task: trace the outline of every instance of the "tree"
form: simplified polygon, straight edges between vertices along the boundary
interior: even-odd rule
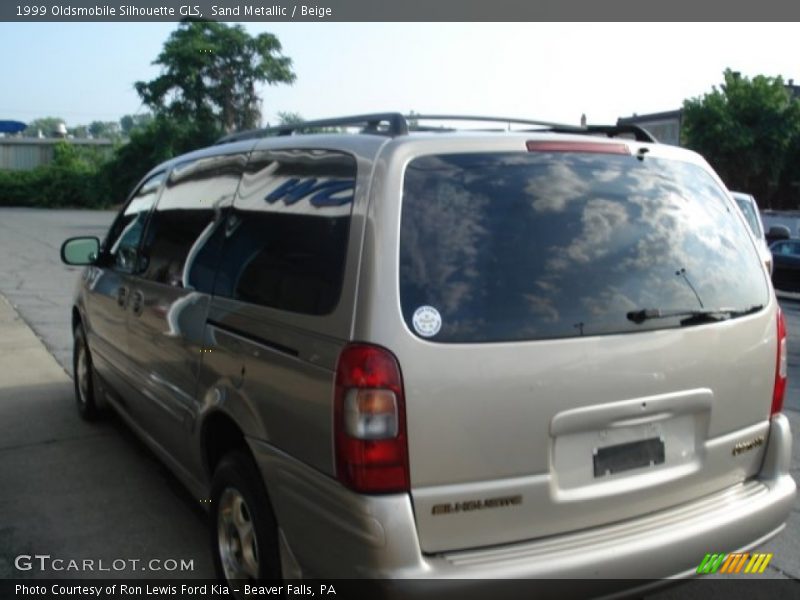
[[[64,119],[57,117],[44,117],[35,119],[29,122],[23,133],[24,137],[38,137],[40,131],[45,137],[53,137],[59,125],[65,123]]]
[[[68,136],[75,138],[84,139],[89,137],[89,128],[85,125],[80,125],[76,126],[67,128]]]
[[[116,149],[113,157],[103,168],[105,179],[104,183],[108,191],[110,203],[120,203],[140,178],[153,167],[177,155],[185,153],[194,149],[210,145],[219,137],[219,130],[211,124],[204,125],[189,121],[172,119],[162,116],[157,116],[148,123],[131,129],[129,142]]]
[[[305,120],[299,112],[284,111],[280,111],[277,113],[278,119],[278,125],[295,125],[304,122]]]
[[[257,83],[291,83],[296,79],[291,67],[291,59],[281,55],[281,45],[274,35],[265,32],[252,38],[240,25],[231,26],[218,22],[190,20],[182,22],[165,43],[162,51],[153,63],[162,66],[162,73],[150,82],[135,82],[135,88],[144,103],[157,115],[215,125],[226,131],[250,129],[259,126],[261,115],[260,105],[261,100],[256,91]]]
[[[120,120],[120,126],[123,135],[130,136],[133,130],[144,127],[151,123],[153,120],[153,116],[149,113],[145,113],[140,115],[124,115]]]
[[[785,167],[781,175],[779,186],[777,191],[773,199],[773,206],[777,208],[788,209],[797,209],[800,205],[800,135],[795,135],[794,139],[786,155]]]
[[[92,121],[88,127],[88,132],[95,138],[115,139],[119,138],[121,131],[120,123],[116,121]]]
[[[306,120],[299,112],[287,111],[280,111],[277,113],[278,119],[278,126],[291,125],[298,125],[305,122]],[[305,133],[341,133],[346,131],[346,128],[340,127],[304,127],[300,129]]]
[[[788,157],[800,134],[800,102],[792,98],[780,76],[770,77],[759,75],[750,79],[727,68],[724,73],[724,84],[701,97],[689,99],[684,102],[682,130],[685,145],[705,156],[730,189],[753,193],[763,207],[786,203],[786,196],[784,171],[790,167]]]

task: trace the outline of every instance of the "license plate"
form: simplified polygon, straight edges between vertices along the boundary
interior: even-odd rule
[[[620,444],[596,449],[593,456],[595,477],[601,477],[616,473],[638,468],[652,466],[664,463],[665,459],[664,441],[659,438],[651,438],[645,440]]]

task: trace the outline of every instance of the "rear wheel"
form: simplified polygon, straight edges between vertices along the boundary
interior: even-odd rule
[[[79,323],[74,331],[73,366],[73,376],[77,406],[80,416],[87,421],[96,420],[99,415],[99,411],[95,396],[93,364],[83,328]]]
[[[211,541],[214,564],[218,578],[228,582],[256,581],[262,579],[281,579],[277,527],[261,477],[251,457],[243,451],[234,451],[224,457],[216,468],[212,481],[211,500]]]

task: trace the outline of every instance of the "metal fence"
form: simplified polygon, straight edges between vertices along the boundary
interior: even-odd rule
[[[43,165],[49,164],[53,159],[55,145],[60,142],[64,142],[84,147],[93,147],[110,156],[113,152],[114,145],[112,141],[103,139],[69,139],[47,138],[43,139],[35,138],[0,137],[0,170],[30,170]]]

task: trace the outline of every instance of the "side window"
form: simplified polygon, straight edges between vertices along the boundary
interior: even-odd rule
[[[109,266],[125,272],[133,272],[136,263],[137,249],[142,238],[146,222],[152,208],[156,201],[160,187],[165,177],[165,173],[159,173],[145,181],[136,192],[120,215],[116,219],[106,239],[104,246],[107,259]]]
[[[342,153],[329,151],[292,150],[256,152],[248,164],[234,209],[227,222],[225,248],[216,281],[215,294],[234,298],[246,302],[303,314],[321,315],[331,313],[338,303],[343,281],[356,173],[355,158]]]
[[[158,203],[150,219],[141,249],[141,268],[138,274],[146,279],[167,285],[211,292],[222,239],[220,228],[226,207],[231,205],[245,162],[243,154],[210,157],[187,162],[175,167],[170,173]]]

